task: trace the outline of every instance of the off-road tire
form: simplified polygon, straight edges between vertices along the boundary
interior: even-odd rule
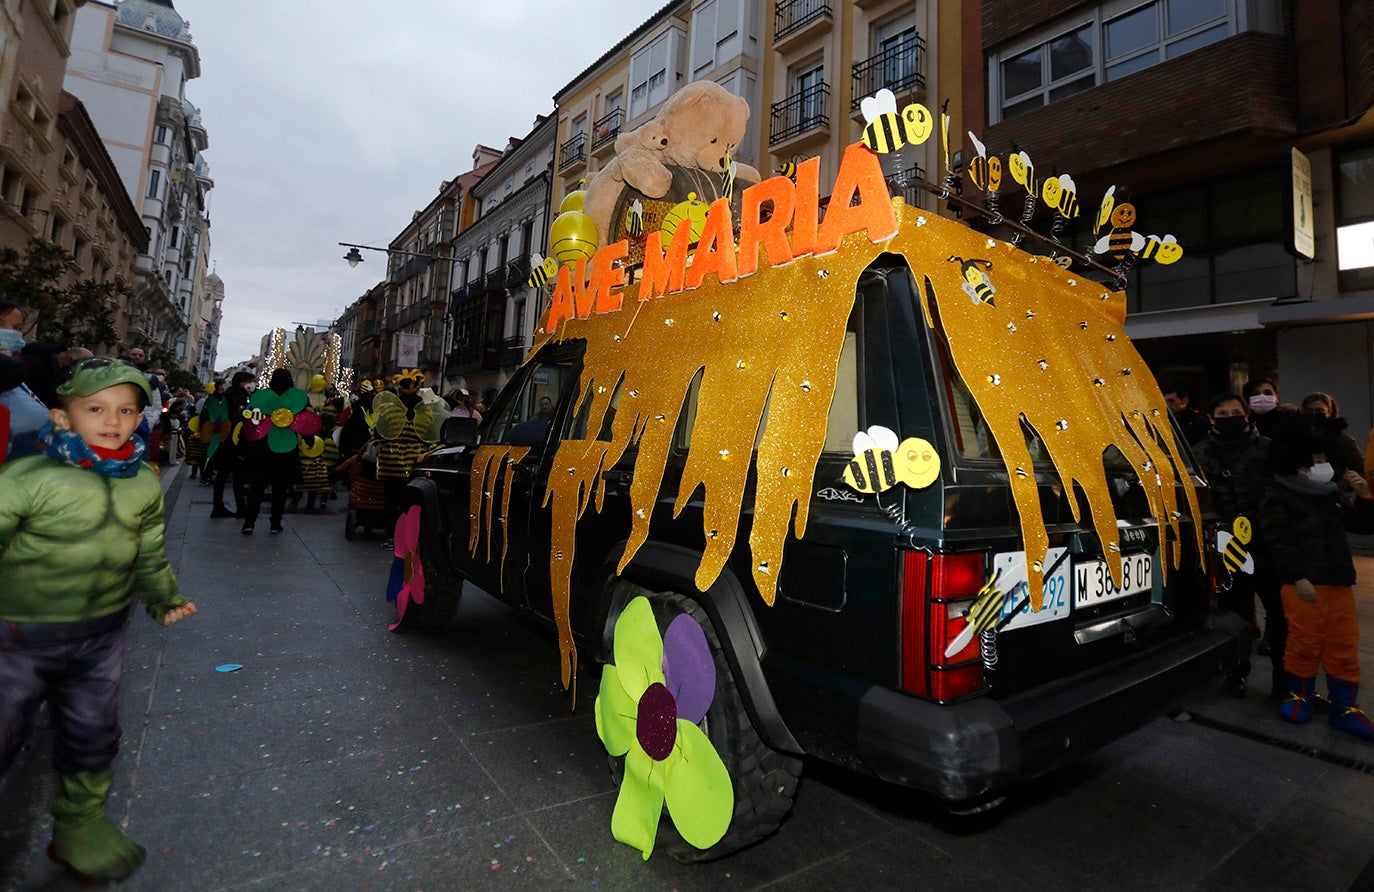
[[[357,540],[358,536],[358,516],[356,510],[351,506],[347,509],[345,517],[344,536],[347,541],[352,542]]]
[[[682,863],[710,861],[732,854],[773,834],[790,811],[802,765],[801,759],[773,749],[760,739],[746,709],[708,614],[697,602],[673,591],[652,595],[651,604],[661,634],[675,617],[684,613],[701,623],[716,666],[716,694],[701,726],[719,754],[734,784],[734,812],[726,835],[710,849],[700,850],[683,840],[665,810],[654,846]],[[617,787],[623,778],[624,757],[611,757],[611,772]]]

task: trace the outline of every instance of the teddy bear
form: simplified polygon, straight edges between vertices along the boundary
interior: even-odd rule
[[[616,155],[588,183],[582,209],[594,222],[601,245],[612,243],[629,232],[631,237],[653,230],[671,205],[687,199],[689,192],[705,204],[723,195],[724,167],[727,159],[743,140],[750,111],[747,103],[710,80],[689,83],[667,99],[652,120],[633,131],[621,134],[615,142]],[[740,190],[760,180],[756,168],[735,162],[733,197],[737,204]],[[624,227],[622,217],[637,204],[643,219],[634,227]],[[644,213],[645,204],[653,206]]]

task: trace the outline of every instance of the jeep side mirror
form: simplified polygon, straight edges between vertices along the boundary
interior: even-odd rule
[[[441,428],[441,442],[447,446],[474,446],[479,443],[478,426],[476,419],[469,417],[454,416],[446,419]]]

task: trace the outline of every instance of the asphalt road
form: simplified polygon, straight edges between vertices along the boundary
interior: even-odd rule
[[[124,737],[110,813],[150,850],[145,866],[120,888],[129,890],[538,888],[589,886],[634,889],[800,888],[1374,890],[1374,748],[1316,723],[1285,727],[1262,692],[1268,663],[1256,658],[1254,692],[1246,701],[1222,697],[1218,684],[1189,698],[1183,714],[1158,720],[1071,768],[1022,790],[998,811],[974,823],[951,824],[915,796],[809,762],[792,813],[777,835],[734,857],[703,865],[683,866],[660,853],[647,862],[611,837],[609,826],[615,795],[591,713],[597,670],[584,666],[576,710],[557,683],[557,650],[552,631],[526,623],[485,594],[469,589],[452,628],[440,636],[389,633],[393,612],[382,596],[390,560],[376,536],[348,544],[335,501],[326,515],[288,515],[285,534],[241,536],[234,520],[209,520],[209,493],[178,468],[168,476],[170,556],[201,613],[166,630],[137,614],[131,622],[122,707]],[[48,858],[51,730],[43,728],[0,789],[0,889],[78,889]],[[1360,589],[1366,670],[1374,671],[1374,585]],[[1374,559],[1360,559],[1362,576],[1374,584]]]

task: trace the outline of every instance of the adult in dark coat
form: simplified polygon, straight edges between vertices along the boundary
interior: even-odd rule
[[[1326,437],[1329,442],[1328,457],[1335,470],[1336,478],[1341,479],[1347,470],[1364,470],[1364,457],[1358,444],[1346,431],[1348,423],[1342,416],[1335,397],[1323,392],[1314,392],[1303,398],[1302,410],[1318,435]]]
[[[220,444],[210,459],[207,471],[212,474],[214,499],[211,517],[246,517],[249,494],[247,477],[243,465],[243,445],[234,443],[232,437]],[[223,396],[231,431],[244,420],[243,413],[247,406],[250,395],[247,385],[253,380],[253,374],[241,370],[233,375],[230,386]],[[235,510],[231,512],[224,503],[225,486],[231,483],[235,501]],[[209,415],[202,409],[202,424],[207,423]]]
[[[1278,590],[1261,536],[1255,534],[1257,510],[1269,476],[1266,466],[1270,443],[1267,437],[1260,436],[1250,422],[1246,404],[1241,397],[1227,393],[1214,396],[1208,403],[1209,432],[1194,448],[1194,455],[1207,480],[1214,507],[1225,531],[1234,534],[1236,518],[1246,518],[1252,536],[1246,548],[1253,561],[1252,572],[1233,571],[1219,599],[1220,606],[1238,613],[1253,624],[1255,620],[1254,599],[1258,592],[1266,610],[1265,634],[1274,653],[1271,689],[1280,698],[1287,692],[1281,659],[1286,633]],[[1227,676],[1224,687],[1232,696],[1245,697],[1245,681],[1251,668],[1248,651],[1240,665]]]

